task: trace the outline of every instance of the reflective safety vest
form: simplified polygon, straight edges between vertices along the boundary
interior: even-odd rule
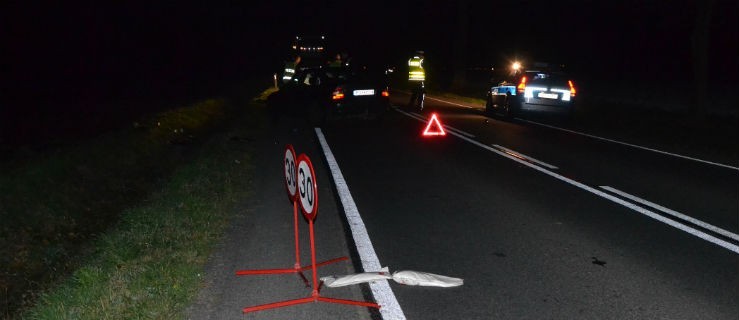
[[[283,83],[286,83],[290,81],[294,75],[296,71],[296,64],[293,62],[287,62],[286,61],[282,79]]]
[[[408,63],[409,69],[409,81],[425,81],[425,72],[423,68],[423,58],[417,56],[412,57],[414,58],[409,59]]]

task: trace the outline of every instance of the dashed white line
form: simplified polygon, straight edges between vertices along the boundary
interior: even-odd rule
[[[739,246],[716,237],[686,225],[670,219],[647,209],[602,191],[561,175],[529,162],[518,158],[469,138],[463,135],[452,132],[448,133],[479,147],[495,153],[550,176],[581,189],[643,214],[651,218],[671,226],[707,241],[739,254]],[[396,109],[396,111],[423,122],[423,119],[418,119],[407,113]]]
[[[739,167],[720,163],[687,156],[651,148],[629,143],[585,133],[569,129],[558,127],[521,118],[514,118],[517,120],[553,129],[571,133],[588,137],[595,139],[631,147],[653,152],[675,157],[693,161],[739,171]],[[455,103],[427,96],[427,98],[466,108],[474,109],[475,107]]]
[[[715,226],[673,210],[638,197],[608,186],[599,186],[603,189],[633,201],[647,206],[688,222],[710,231],[714,232],[723,236],[739,241],[739,235]]]
[[[357,207],[349,190],[346,182],[335,158],[332,153],[328,144],[320,128],[314,128],[327,162],[334,182],[339,195],[340,201],[344,209],[361,262],[363,268],[365,272],[375,272],[381,270],[381,265],[377,256]],[[376,281],[370,282],[369,286],[377,303],[382,307],[379,310],[383,319],[388,320],[404,320],[406,318],[387,280]]]
[[[716,166],[735,170],[739,171],[739,167],[736,167],[724,164],[700,159],[696,158],[673,153],[668,152],[646,147],[611,139],[601,137],[568,129],[558,127],[533,121],[520,118],[514,118],[517,120],[541,126],[553,129],[575,134],[613,143],[649,151],[662,154],[680,158],[712,165]]]

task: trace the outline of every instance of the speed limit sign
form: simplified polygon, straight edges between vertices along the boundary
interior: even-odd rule
[[[288,144],[285,149],[284,162],[284,168],[286,188],[290,201],[295,201],[296,199],[297,191],[296,154],[294,149],[292,145]]]
[[[298,196],[302,212],[305,218],[309,220],[314,220],[317,214],[318,204],[317,183],[316,183],[314,170],[311,162],[308,156],[302,153],[298,158],[297,173]]]

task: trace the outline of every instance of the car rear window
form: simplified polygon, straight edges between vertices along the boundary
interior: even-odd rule
[[[558,72],[553,72],[531,71],[527,71],[526,75],[528,82],[532,84],[541,83],[545,83],[553,85],[560,85],[567,86],[569,78],[566,74]]]
[[[337,68],[335,69],[329,68],[326,72],[327,77],[341,83],[349,82],[372,83],[377,83],[382,81],[384,74],[381,73],[374,70],[366,70],[360,69],[356,70],[348,68]]]

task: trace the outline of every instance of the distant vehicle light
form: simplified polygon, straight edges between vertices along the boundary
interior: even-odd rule
[[[519,70],[521,68],[521,64],[518,62],[514,62],[512,66],[513,70]]]
[[[389,95],[390,95],[388,90],[384,90],[381,92],[381,96],[384,97],[389,97]]]
[[[345,96],[343,92],[343,89],[339,87],[338,87],[333,91],[332,96],[332,100],[337,101],[335,100],[340,100],[344,99]]]
[[[572,81],[570,80],[568,80],[568,82],[570,89],[570,96],[574,97],[576,94],[576,90],[574,85]]]

